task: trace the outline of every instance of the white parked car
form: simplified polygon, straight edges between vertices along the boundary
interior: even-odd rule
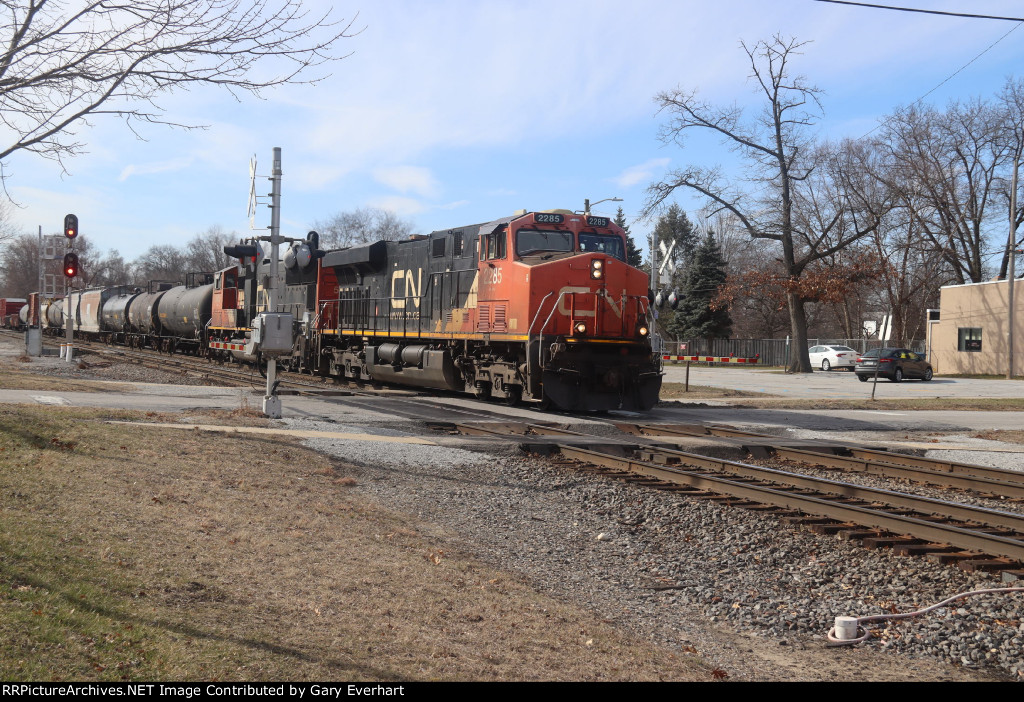
[[[834,368],[846,368],[851,370],[855,367],[858,354],[854,349],[846,346],[820,345],[809,348],[811,366],[818,367],[823,371],[828,371]]]

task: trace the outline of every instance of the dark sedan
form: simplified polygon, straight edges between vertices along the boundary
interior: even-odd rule
[[[924,381],[930,381],[933,376],[933,369],[923,356],[908,349],[894,348],[873,349],[859,356],[854,370],[859,380],[865,382],[877,373],[879,377],[884,377],[894,382],[899,382],[906,378],[918,378]]]

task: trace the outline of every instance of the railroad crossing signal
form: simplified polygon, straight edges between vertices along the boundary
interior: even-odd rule
[[[64,219],[64,234],[70,241],[77,237],[79,228],[78,217],[74,214],[67,214]]]
[[[77,253],[73,252],[69,252],[65,254],[63,261],[63,271],[65,276],[70,280],[79,274],[79,261]]]

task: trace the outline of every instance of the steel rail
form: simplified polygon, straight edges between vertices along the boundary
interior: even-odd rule
[[[918,482],[949,486],[1017,498],[1024,498],[1024,474],[1021,474],[1022,482],[994,479],[932,470],[855,457],[850,457],[807,450],[775,446],[771,446],[770,451],[779,457],[811,464],[823,465],[884,476],[896,476],[914,479]]]
[[[736,438],[756,438],[766,440],[761,446],[780,455],[791,452],[796,459],[805,461],[812,456],[815,462],[836,467],[865,471],[881,475],[897,475],[933,484],[959,487],[1013,497],[1024,497],[1024,472],[973,464],[921,457],[853,446],[838,449],[851,455],[791,448],[778,443],[779,437],[716,426],[676,425],[668,426],[619,423],[618,427],[626,431],[636,431],[647,436],[686,436]],[[826,441],[823,446],[835,444]]]
[[[1006,480],[1024,485],[1024,472],[966,463],[927,458],[866,448],[850,447],[850,452],[854,457],[867,459],[887,463],[927,468],[939,473],[945,473],[959,475],[974,475],[997,480]]]
[[[1024,515],[957,503],[888,490],[857,485],[829,479],[803,475],[783,470],[704,456],[671,449],[652,449],[643,451],[655,458],[673,458],[684,464],[700,468],[729,473],[755,479],[785,484],[795,488],[805,489],[873,503],[881,502],[897,508],[910,509],[937,517],[967,521],[1013,530],[1024,539]]]
[[[857,485],[840,481],[804,475],[778,469],[711,457],[662,447],[651,447],[640,451],[663,465],[671,460],[697,468],[732,474],[749,478],[783,484],[794,488],[808,490],[871,503],[884,503],[897,508],[908,509],[940,519],[960,520],[1011,530],[1024,537],[1024,515],[951,502],[888,490]],[[487,426],[468,424],[455,424],[460,431],[494,436],[523,435],[529,433],[587,437],[592,435],[560,428],[517,422],[508,422]],[[602,442],[609,443],[605,437],[600,437]]]
[[[618,457],[568,445],[558,445],[563,456],[592,464],[635,473],[653,478],[751,501],[856,524],[897,534],[905,534],[931,542],[946,544],[963,549],[1024,562],[1024,540],[970,529],[961,526],[937,524],[917,516],[896,514],[864,507],[827,500],[817,496],[800,494],[762,485],[741,482],[717,476],[693,472],[629,458]]]

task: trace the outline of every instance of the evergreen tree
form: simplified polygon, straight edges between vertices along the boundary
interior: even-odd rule
[[[698,244],[698,237],[691,222],[685,212],[674,202],[658,219],[654,230],[658,243],[664,243],[666,250],[674,240],[676,246],[672,249],[671,258],[676,267],[677,271],[685,271],[693,257]],[[659,261],[661,254],[659,249]]]
[[[710,303],[726,280],[726,264],[714,235],[710,232],[695,251],[685,273],[680,291],[680,301],[672,318],[666,326],[667,331],[679,338],[701,338],[710,340],[714,338],[727,338],[731,333],[731,320],[728,309],[711,309]]]
[[[698,236],[686,213],[674,202],[657,220],[654,230],[654,236],[658,244],[663,244],[667,251],[675,241],[675,246],[671,248],[670,258],[674,266],[674,274],[671,266],[664,267],[660,286],[664,290],[679,290],[698,243]],[[657,256],[660,269],[664,257],[659,246]]]
[[[626,221],[622,207],[617,208],[617,213],[613,221],[625,231],[627,248],[627,263],[634,268],[640,268],[643,262],[642,252],[637,246],[630,232],[630,229]]]

